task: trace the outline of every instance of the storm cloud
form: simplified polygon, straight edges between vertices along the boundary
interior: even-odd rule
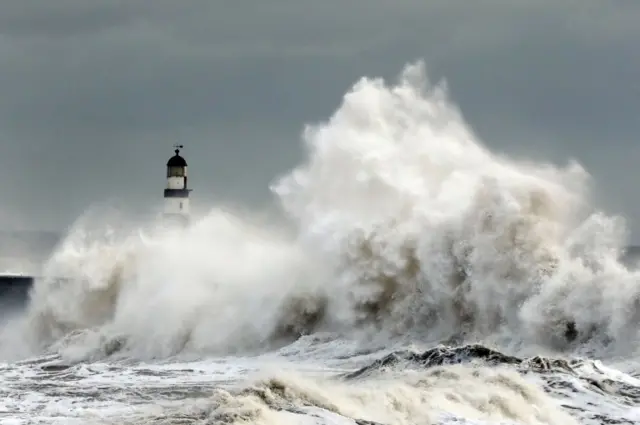
[[[595,178],[598,200],[607,211],[620,213],[630,219],[636,243],[640,238],[640,206],[636,160],[640,157],[640,82],[640,54],[640,2],[558,1],[367,0],[169,1],[6,0],[0,4],[0,111],[2,216],[7,227],[60,230],[91,204],[113,198],[140,210],[160,201],[166,160],[175,142],[185,143],[196,204],[226,199],[253,206],[269,201],[268,182],[296,164],[302,155],[299,134],[305,124],[326,118],[339,103],[344,92],[361,76],[394,77],[407,62],[424,58],[432,80],[446,79],[456,103],[487,146],[514,156],[562,163],[575,157]]]

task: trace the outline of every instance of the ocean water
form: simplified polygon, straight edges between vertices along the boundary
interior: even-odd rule
[[[270,188],[283,213],[277,222],[215,205],[185,229],[167,229],[159,223],[127,224],[118,214],[94,210],[79,218],[48,257],[23,309],[3,313],[0,334],[0,424],[640,424],[640,275],[631,257],[621,261],[627,243],[624,219],[602,213],[590,200],[590,174],[576,162],[560,166],[515,160],[489,150],[469,127],[443,85],[431,85],[421,63],[408,65],[395,82],[365,77],[351,88],[329,119],[306,127],[302,137],[307,157],[295,168],[275,177]]]

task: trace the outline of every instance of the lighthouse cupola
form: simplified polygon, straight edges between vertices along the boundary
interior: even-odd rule
[[[164,192],[165,207],[164,212],[165,217],[172,219],[176,219],[186,224],[189,219],[189,194],[191,190],[188,188],[187,167],[187,162],[180,154],[180,149],[185,147],[182,145],[175,145],[175,155],[170,158],[167,163],[167,183]]]

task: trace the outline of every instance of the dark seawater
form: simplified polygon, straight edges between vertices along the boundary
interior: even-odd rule
[[[61,239],[60,235],[54,232],[36,231],[5,231],[0,233],[0,317],[15,313],[25,308],[34,279],[39,274],[41,265],[45,263]]]

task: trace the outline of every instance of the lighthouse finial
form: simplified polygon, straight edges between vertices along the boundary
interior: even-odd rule
[[[184,145],[180,144],[174,144],[173,147],[176,148],[174,152],[175,152],[177,156],[179,153],[179,149],[185,148],[184,147]]]

